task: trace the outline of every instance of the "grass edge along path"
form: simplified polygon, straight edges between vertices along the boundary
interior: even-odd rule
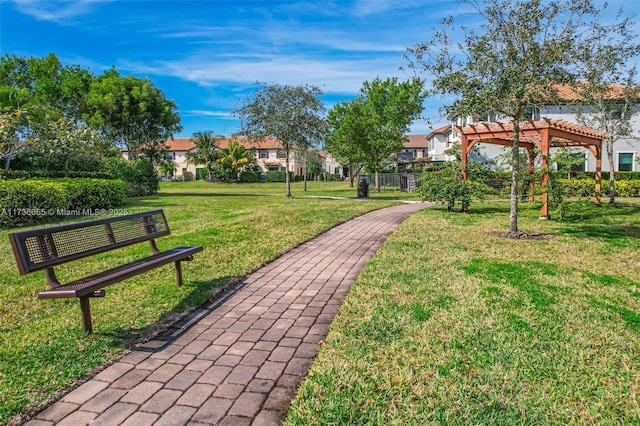
[[[176,184],[163,184],[161,192],[156,196],[128,200],[123,210],[130,212],[164,208],[173,234],[157,241],[161,249],[179,245],[202,245],[206,250],[184,265],[185,286],[175,286],[175,272],[171,266],[160,268],[109,287],[105,298],[93,301],[94,334],[85,337],[80,326],[80,315],[77,299],[39,301],[36,294],[47,286],[42,272],[19,277],[7,237],[8,230],[0,231],[0,267],[6,272],[0,276],[0,369],[0,424],[38,407],[55,397],[94,369],[124,354],[124,343],[146,332],[149,326],[170,315],[187,311],[202,304],[217,288],[256,269],[294,247],[326,230],[355,216],[396,203],[391,200],[371,200],[363,201],[297,198],[289,201],[282,195],[262,195],[278,193],[283,185],[219,185],[200,182],[189,182]],[[91,273],[147,255],[149,247],[141,244],[73,263],[56,271],[61,281]],[[330,194],[335,185],[317,185],[319,191]]]
[[[538,240],[508,240],[498,236],[508,217],[508,206],[487,203],[474,205],[469,214],[449,213],[437,207],[421,211],[403,223],[369,262],[347,296],[318,355],[291,406],[284,425],[361,424],[408,425],[439,424],[472,424],[495,425],[522,424],[639,424],[640,362],[640,207],[637,200],[630,206],[615,208],[582,203],[571,204],[565,221],[538,221],[538,206],[522,206],[521,229],[547,236]]]

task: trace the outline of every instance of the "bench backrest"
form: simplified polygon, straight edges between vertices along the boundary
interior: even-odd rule
[[[19,270],[22,275],[27,273],[44,269],[73,260],[82,258],[144,241],[171,234],[163,210],[156,210],[147,212],[106,218],[25,231],[10,233],[9,236]]]

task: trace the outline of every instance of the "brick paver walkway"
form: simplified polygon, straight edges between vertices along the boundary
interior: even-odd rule
[[[164,334],[132,352],[56,402],[26,424],[33,425],[181,425],[190,424],[277,425],[286,413],[289,404],[317,352],[319,341],[325,338],[333,318],[359,272],[393,230],[412,213],[428,204],[405,204],[375,211],[346,222],[303,244],[247,277],[244,281],[226,293],[226,297],[195,311]]]

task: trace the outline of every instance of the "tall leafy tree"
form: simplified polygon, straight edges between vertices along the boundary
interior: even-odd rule
[[[629,66],[633,58],[640,56],[640,46],[637,33],[632,29],[636,19],[628,17],[613,25],[597,25],[586,43],[580,46],[578,51],[582,61],[582,78],[572,87],[580,99],[577,103],[576,108],[578,121],[585,126],[607,132],[610,136],[604,140],[609,167],[609,203],[615,203],[615,169],[614,146],[618,140],[633,137],[631,119],[640,112],[640,88],[635,80],[637,71],[635,66]]]
[[[28,148],[27,141],[24,136],[25,123],[28,119],[24,116],[28,115],[23,110],[12,110],[8,108],[3,108],[0,112],[0,161],[2,161],[4,170],[9,170],[11,163],[17,156]]]
[[[287,197],[291,199],[291,188],[289,167],[292,150],[296,147],[305,149],[319,144],[323,137],[325,123],[324,114],[325,108],[320,98],[322,91],[315,86],[301,85],[296,86],[272,84],[262,84],[260,88],[247,97],[242,106],[235,110],[234,114],[240,119],[241,128],[240,132],[252,140],[262,140],[270,137],[280,141],[281,147],[285,152]]]
[[[363,144],[359,147],[363,151],[365,164],[375,172],[375,191],[380,192],[380,181],[379,174],[383,167],[390,161],[392,156],[403,149],[407,133],[412,122],[420,116],[426,94],[423,89],[423,82],[419,79],[399,82],[397,78],[388,78],[384,80],[377,78],[370,83],[365,81],[359,95],[363,98],[362,109],[362,118],[367,137],[361,140]]]
[[[86,116],[87,121],[95,128],[99,129],[114,145],[127,148],[131,158],[141,157],[160,163],[164,160],[164,142],[182,129],[179,116],[175,102],[166,98],[160,89],[147,79],[141,79],[132,75],[125,77],[121,76],[114,68],[100,76],[92,83],[87,102],[90,111]]]
[[[252,150],[248,149],[234,138],[229,144],[228,147],[221,150],[220,157],[217,161],[222,164],[225,168],[233,170],[237,181],[240,181],[240,177],[241,173],[256,162],[255,154]]]
[[[327,119],[327,125],[325,135],[325,149],[329,152],[342,164],[347,166],[349,171],[349,178],[350,186],[353,187],[354,176],[364,163],[364,154],[361,148],[365,143],[367,135],[366,130],[366,124],[363,118],[363,100],[361,97],[348,101],[339,102],[328,112]]]
[[[219,147],[219,140],[222,136],[215,136],[214,132],[208,129],[207,131],[195,133],[191,139],[191,141],[196,147],[194,150],[187,152],[186,157],[188,163],[196,165],[203,165],[207,171],[207,180],[211,182],[213,175],[213,170],[221,154]]]
[[[446,113],[472,116],[486,112],[498,112],[513,121],[515,135],[512,150],[512,163],[511,208],[509,222],[509,232],[518,233],[518,183],[520,136],[520,123],[526,119],[525,111],[538,103],[555,101],[557,97],[556,83],[571,83],[579,77],[582,64],[578,48],[590,39],[601,12],[591,0],[568,2],[553,0],[487,0],[483,2],[465,0],[482,23],[474,30],[459,24],[452,18],[448,18],[430,41],[418,44],[410,48],[410,67],[431,74],[433,78],[433,92],[456,97],[446,108]]]

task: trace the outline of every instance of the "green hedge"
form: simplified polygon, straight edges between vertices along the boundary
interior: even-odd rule
[[[286,178],[286,172],[284,171],[267,171],[266,173],[267,181],[270,182],[285,182]]]
[[[126,182],[126,197],[137,197],[157,194],[159,187],[159,180],[156,172],[151,162],[142,160],[126,160],[122,158],[107,158],[104,163],[104,167],[106,172],[123,181]]]
[[[88,179],[60,179],[56,180],[42,179],[32,179],[30,180],[0,180],[0,226],[5,227],[34,224],[62,219],[71,216],[91,215],[100,213],[100,209],[108,209],[122,205],[125,197],[126,183],[118,180]]]
[[[0,179],[20,179],[49,178],[53,179],[70,177],[68,178],[87,178],[110,179],[117,179],[111,173],[105,172],[74,171],[69,171],[65,172],[61,171],[27,170],[8,170],[0,169]]]
[[[595,183],[593,179],[566,179],[561,181],[565,194],[571,196],[575,196],[590,197],[595,195]],[[640,197],[640,180],[626,180],[616,180],[614,185],[615,191],[615,196],[626,197]],[[602,194],[608,194],[608,181],[604,180],[601,183],[601,190]]]
[[[257,171],[249,170],[245,170],[247,171],[243,171],[240,175],[240,182],[261,182],[261,172]]]

